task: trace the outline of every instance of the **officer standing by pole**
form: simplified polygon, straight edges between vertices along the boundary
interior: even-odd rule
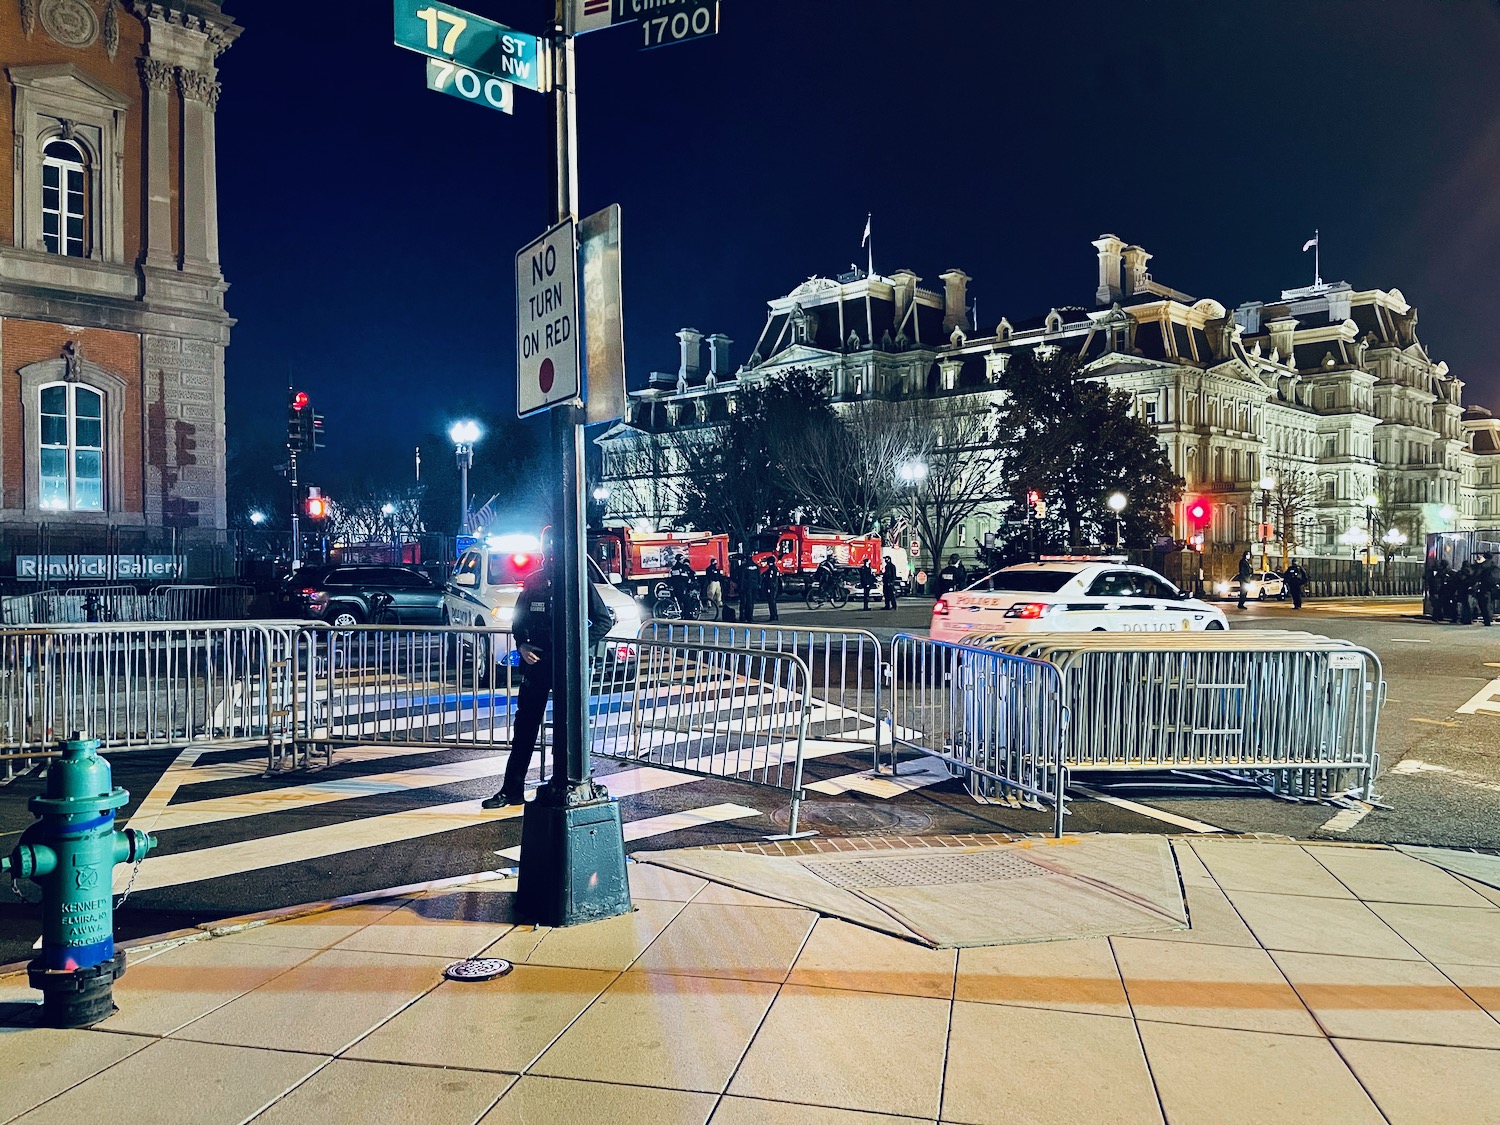
[[[1294,610],[1301,610],[1303,601],[1303,590],[1308,580],[1308,574],[1294,559],[1283,576],[1292,598]]]
[[[897,609],[896,598],[896,589],[898,577],[895,565],[891,558],[886,558],[882,572],[882,590],[885,610],[893,610]]]
[[[512,730],[511,750],[500,791],[481,803],[488,810],[523,804],[527,777],[553,684],[556,616],[552,573],[558,562],[553,558],[526,580],[516,605],[511,629],[520,655],[521,680]],[[588,585],[588,637],[591,650],[603,641],[613,623],[613,615],[591,581]]]

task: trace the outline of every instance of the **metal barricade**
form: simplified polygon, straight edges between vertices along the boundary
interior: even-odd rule
[[[592,753],[620,761],[787,791],[791,801],[788,836],[798,836],[805,749],[810,713],[810,671],[806,662],[793,653],[682,641],[641,640],[634,661],[596,661],[591,702]]]
[[[1285,797],[1325,800],[1356,789],[1369,800],[1378,766],[1378,721],[1385,690],[1380,660],[1370,651],[1345,641],[1309,634],[1239,631],[1226,633],[993,635],[975,639],[982,647],[1044,660],[1058,668],[1071,718],[1063,760],[1072,772],[1181,771],[1230,775]]]
[[[89,624],[0,629],[0,755],[6,760],[5,780],[47,756],[56,741],[78,730],[112,748],[154,748],[201,741],[274,742],[275,724],[270,705],[273,692],[272,630],[263,624],[222,622],[183,624]]]
[[[1061,836],[1069,772],[1061,754],[1071,717],[1063,704],[1061,678],[1056,667],[1042,661],[897,633],[892,642],[890,698],[893,748],[900,745],[942,759],[963,776],[970,793],[978,799],[1016,801],[1052,809],[1054,833]]]
[[[168,584],[154,587],[149,594],[147,613],[152,620],[169,621],[236,620],[246,617],[254,592],[249,586]]]
[[[642,639],[718,646],[762,652],[779,652],[797,656],[808,666],[813,713],[809,725],[809,738],[871,745],[873,769],[881,769],[882,726],[888,726],[889,715],[883,688],[889,672],[878,637],[865,630],[687,621],[647,620],[638,633]],[[898,769],[894,747],[890,748],[892,773]]]

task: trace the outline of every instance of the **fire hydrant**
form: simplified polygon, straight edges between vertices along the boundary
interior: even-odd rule
[[[55,1028],[84,1027],[113,1014],[112,984],[125,971],[125,955],[114,948],[112,886],[114,865],[141,861],[156,843],[153,837],[141,831],[114,829],[115,810],[129,802],[128,791],[113,786],[109,763],[97,755],[99,741],[76,734],[61,745],[62,756],[52,761],[45,777],[45,794],[31,798],[29,808],[39,819],[26,829],[10,856],[0,857],[0,875],[9,874],[12,880],[31,879],[42,888],[43,930],[40,955],[27,966],[31,986],[43,992],[43,1022]]]

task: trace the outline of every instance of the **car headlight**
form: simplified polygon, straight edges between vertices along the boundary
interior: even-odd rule
[[[1221,581],[1215,587],[1216,592],[1223,594],[1227,593],[1230,588],[1230,583]]]
[[[491,615],[494,620],[508,625],[512,622],[514,615],[514,607],[497,606],[492,608]]]

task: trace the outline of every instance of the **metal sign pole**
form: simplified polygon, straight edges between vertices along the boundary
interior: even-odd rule
[[[554,757],[552,777],[525,808],[517,908],[520,916],[544,925],[562,926],[615,916],[631,911],[619,807],[593,779],[589,750],[588,693],[588,593],[584,554],[584,443],[583,408],[575,401],[552,407],[553,448],[561,467],[561,490],[556,512],[556,544],[551,558],[554,617],[553,674]],[[577,177],[573,39],[564,21],[568,0],[560,0],[554,37],[556,134],[556,223],[577,219]]]

